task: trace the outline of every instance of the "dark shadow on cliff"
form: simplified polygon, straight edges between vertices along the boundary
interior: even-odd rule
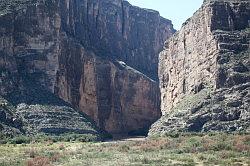
[[[23,103],[30,105],[38,104],[45,105],[67,106],[71,106],[67,103],[50,92],[44,87],[43,87],[37,83],[36,84],[36,80],[29,76],[25,76],[20,79],[18,85],[19,83],[19,87],[18,87],[12,92],[5,96],[6,99],[13,104],[16,105]]]
[[[19,86],[14,91],[3,97],[15,106],[16,110],[14,111],[18,116],[22,118],[24,126],[25,133],[29,135],[38,134],[42,133],[50,135],[60,135],[68,133],[77,134],[87,134],[96,135],[102,139],[108,135],[105,131],[101,131],[96,125],[95,122],[84,113],[77,110],[77,108],[73,108],[70,104],[64,101],[49,91],[44,87],[38,84],[34,77],[35,76],[22,76],[19,81]]]

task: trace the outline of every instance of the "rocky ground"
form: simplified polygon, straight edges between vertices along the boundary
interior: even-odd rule
[[[0,130],[1,134],[10,137],[15,136],[20,134],[24,131],[23,128],[23,123],[21,119],[15,113],[15,107],[12,105],[6,100],[0,96]]]
[[[250,97],[249,95],[250,87],[250,83],[237,86],[227,89],[221,89],[214,92],[205,89],[196,94],[187,96],[170,112],[161,117],[162,118],[152,126],[150,130],[149,135],[160,134],[158,135],[163,135],[169,132],[200,132],[223,131],[229,132],[238,131],[245,131],[250,132],[250,124],[249,107],[250,109],[249,101]]]
[[[1,113],[1,123],[2,127],[0,129],[2,137],[14,137],[20,135],[25,135],[30,136],[40,134],[52,135],[73,134],[71,133],[79,134],[94,135],[98,138],[101,139],[100,131],[94,123],[85,113],[79,112],[73,108],[67,103],[57,97],[45,89],[33,82],[33,81],[29,79],[24,81],[22,89],[13,90],[11,94],[6,95],[5,100],[2,96],[0,105]]]

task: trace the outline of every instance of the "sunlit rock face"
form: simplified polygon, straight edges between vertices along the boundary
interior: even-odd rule
[[[130,66],[152,78],[157,80],[158,53],[162,50],[164,41],[172,35],[175,31],[170,20],[165,19],[161,17],[158,12],[152,10],[142,9],[131,5],[126,1],[118,0],[114,1],[104,0],[86,0],[78,1],[69,0],[65,1],[60,1],[60,10],[62,18],[62,23],[63,29],[76,38],[87,48],[92,48],[98,56],[111,57],[118,59],[125,62]]]
[[[240,1],[234,0],[226,1],[206,1],[199,10],[189,19],[184,24],[180,31],[176,33],[173,37],[166,42],[164,51],[161,52],[159,63],[159,74],[161,94],[161,111],[166,115],[153,126],[151,130],[151,134],[159,132],[182,131],[205,131],[220,130],[225,131],[246,130],[249,126],[250,111],[249,108],[250,69],[249,44],[250,34],[249,28],[250,8],[249,1]]]
[[[74,44],[69,47],[62,47],[64,48],[69,48],[63,52],[59,60],[59,67],[56,84],[55,93],[66,101],[70,102],[80,110],[86,113],[95,120],[96,123],[103,129],[115,134],[119,134],[133,132],[137,130],[146,130],[150,125],[153,122],[160,117],[158,83],[149,78],[143,74],[126,65],[124,62],[118,61],[114,61],[101,57],[95,56],[95,54],[86,51],[78,44]]]
[[[21,103],[32,104],[41,103],[38,99],[34,100],[26,91],[27,87],[24,82],[32,82],[36,85],[70,103],[72,107],[85,113],[94,120],[99,127],[112,133],[124,134],[140,132],[144,133],[151,124],[160,117],[160,98],[157,77],[158,54],[163,46],[163,42],[175,32],[170,21],[159,16],[159,12],[134,7],[125,1],[91,0],[59,0],[31,1],[27,0],[19,3],[12,1],[1,1],[0,32],[0,66],[1,72],[0,91],[2,96],[17,105]],[[19,95],[26,96],[21,99],[14,97],[18,90]],[[54,104],[47,100],[46,104]]]

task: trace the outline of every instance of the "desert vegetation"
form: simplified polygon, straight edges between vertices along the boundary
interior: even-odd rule
[[[58,141],[51,139],[36,141],[28,143],[16,144],[19,142],[12,142],[0,145],[0,166],[18,166],[22,165],[35,166],[63,165],[67,166],[84,165],[103,165],[107,166],[118,165],[191,165],[250,165],[250,134],[229,134],[223,133],[195,134],[191,133],[187,134],[174,133],[161,137],[156,136],[149,138],[143,139],[111,141],[103,142],[85,142],[82,140],[70,140]]]

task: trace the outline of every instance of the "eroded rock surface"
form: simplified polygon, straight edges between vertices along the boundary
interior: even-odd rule
[[[67,0],[61,0],[59,5],[61,14],[63,29],[71,35],[78,39],[85,48],[92,48],[96,55],[104,57],[109,56],[124,62],[128,65],[154,79],[158,79],[157,75],[158,61],[158,54],[162,49],[165,40],[171,36],[175,31],[171,22],[171,21],[161,17],[157,11],[147,9],[143,9],[130,5],[127,1],[121,0],[85,0],[79,1]]]
[[[5,99],[1,97],[0,104],[0,130],[1,136],[9,137],[13,137],[19,135],[25,135],[30,136],[38,134],[56,135],[67,134],[86,134],[95,136],[98,139],[102,139],[102,133],[104,134],[87,115],[72,108],[70,105],[47,90],[34,82],[34,80],[26,78],[27,79],[22,78],[23,83],[21,88],[12,89],[12,92],[7,95]],[[13,103],[14,105],[10,104]]]
[[[86,51],[78,44],[73,44],[68,51],[76,50],[72,52],[63,53],[61,58],[59,60],[59,67],[55,89],[55,93],[63,99],[71,103],[79,109],[87,114],[95,120],[99,127],[114,134],[123,134],[133,132],[137,130],[141,130],[145,132],[154,121],[161,116],[159,105],[159,98],[158,83],[136,70],[128,66],[123,61],[111,60],[108,58],[95,56],[95,54]]]
[[[171,39],[166,42],[165,49],[160,55],[159,71],[161,95],[161,109],[165,115],[152,127],[150,134],[161,134],[172,131],[204,131],[219,130],[224,131],[249,130],[250,107],[249,102],[250,62],[250,33],[249,29],[250,7],[249,1],[225,1],[206,1],[203,5],[183,26]]]
[[[0,137],[6,136],[7,137],[11,137],[16,135],[21,134],[24,132],[23,126],[23,122],[22,121],[15,113],[15,109],[13,105],[12,105],[6,100],[0,96],[0,135],[1,133]]]
[[[76,109],[88,114],[97,123],[99,127],[112,133],[132,133],[146,130],[161,114],[159,107],[159,90],[157,82],[157,74],[158,54],[165,40],[175,32],[170,21],[161,17],[158,12],[135,7],[124,1],[118,0],[114,1],[104,0],[100,1],[94,0],[33,0],[13,0],[1,2],[0,31],[0,67],[1,73],[0,94],[16,105],[23,103],[34,105],[44,103],[53,103],[51,97],[41,92],[41,100],[33,99],[32,95],[26,93],[29,88],[24,84],[28,78],[36,85],[40,86],[69,103]],[[17,100],[16,96],[24,96]]]

